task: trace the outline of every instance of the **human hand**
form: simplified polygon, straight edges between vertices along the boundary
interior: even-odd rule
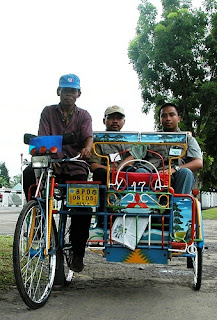
[[[57,168],[59,168],[61,166],[60,163],[56,162],[54,163],[53,164],[53,169],[56,174],[57,172]]]
[[[80,152],[80,157],[81,159],[85,159],[90,158],[91,154],[91,151],[87,148],[82,148]]]
[[[159,173],[164,173],[169,174],[169,169],[164,169],[166,170],[160,170]],[[170,170],[171,175],[177,171],[173,168],[171,168],[171,172]]]

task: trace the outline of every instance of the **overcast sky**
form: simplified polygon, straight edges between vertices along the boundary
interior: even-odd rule
[[[1,94],[0,101],[1,108],[0,123],[0,161],[5,162],[11,177],[20,173],[20,154],[28,155],[28,147],[23,144],[23,133],[30,133],[37,134],[39,120],[42,109],[47,105],[58,103],[59,99],[56,94],[59,77],[64,74],[75,73],[80,77],[82,94],[77,101],[78,106],[89,111],[93,119],[93,130],[105,130],[102,121],[104,111],[109,105],[117,104],[124,108],[126,113],[126,122],[123,131],[153,131],[153,114],[146,115],[141,112],[142,102],[137,75],[129,61],[127,54],[129,43],[134,37],[139,14],[138,10],[139,0],[40,0],[36,1],[24,0],[8,0],[2,2],[0,6],[1,49],[0,68],[1,72],[0,81]],[[160,1],[151,0],[155,5],[160,9]]]

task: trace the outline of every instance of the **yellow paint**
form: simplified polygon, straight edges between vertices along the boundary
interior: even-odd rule
[[[51,234],[52,224],[52,217],[53,203],[54,199],[52,196],[49,201],[49,207],[48,222],[48,228],[47,243],[47,248],[49,251],[50,247]]]
[[[88,248],[89,250],[96,253],[101,255],[104,256],[104,253],[102,249],[100,250],[101,249],[96,249],[89,247]]]
[[[196,209],[198,224],[198,235],[199,239],[203,239],[202,238],[201,221],[200,208],[200,207],[198,199],[194,199],[196,200]]]
[[[133,253],[130,253],[128,257],[124,260],[124,262],[129,263],[138,263],[138,264],[142,263],[142,264],[146,263],[146,264],[150,263],[150,260],[146,257],[145,257],[143,252],[139,249],[134,249],[136,250],[131,252]]]

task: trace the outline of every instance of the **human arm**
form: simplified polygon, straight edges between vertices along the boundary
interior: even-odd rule
[[[187,168],[189,169],[193,172],[198,170],[202,168],[203,166],[203,161],[201,159],[197,158],[195,159],[191,159],[193,160],[186,163],[182,164],[178,166],[181,170],[183,168]],[[171,174],[175,173],[176,171],[174,167],[172,167],[171,170]],[[168,169],[163,172],[168,173],[169,173],[169,169]],[[160,172],[161,174],[161,171]]]
[[[42,112],[40,117],[38,133],[39,136],[46,136],[51,135],[51,130],[50,123],[49,112],[48,107],[45,107]]]
[[[80,152],[81,154],[81,158],[83,159],[90,158],[91,154],[91,151],[93,142],[93,138],[91,137],[87,137],[85,141],[84,146],[81,150]]]
[[[183,163],[178,164],[178,166],[181,170],[183,168],[187,168],[189,169],[193,172],[198,170],[202,168],[203,166],[203,159],[201,150],[199,145],[195,138],[190,135],[188,135],[187,138],[187,147],[186,156],[182,159],[184,160]],[[175,173],[176,171],[174,167],[174,165],[171,169],[171,174]],[[166,170],[167,174],[169,171],[170,170]]]
[[[134,160],[134,158],[129,152],[125,145],[105,144],[96,144],[95,147],[95,153],[93,149],[91,157],[89,160],[90,166],[91,171],[94,171],[99,168],[103,168],[103,169],[107,170],[107,161],[109,161],[109,165],[111,170],[115,165],[116,170],[123,166],[124,167],[127,165],[132,165],[133,161],[129,162],[127,161]]]
[[[194,172],[202,168],[203,166],[203,160],[201,150],[199,145],[195,138],[191,136],[188,136],[187,150],[186,155],[185,163],[178,165],[180,169],[185,168],[187,168]],[[175,171],[176,172],[175,168],[172,168],[171,171],[172,175]]]
[[[100,145],[98,144],[96,144],[95,147],[96,154],[93,149],[91,155],[91,156],[89,160],[90,166],[90,168],[91,172],[92,172],[99,168],[103,168],[103,169],[107,170],[107,166],[105,164],[101,164],[105,162],[102,161],[103,158],[97,155],[102,155],[103,153]]]
[[[76,110],[78,110],[78,116],[79,130],[75,130],[78,131],[79,131],[79,139],[81,144],[82,142],[82,147],[79,152],[80,152],[82,160],[83,159],[89,159],[91,155],[91,153],[93,142],[92,120],[92,119],[90,115],[87,111],[76,107]]]
[[[120,163],[119,164],[116,168],[116,170],[120,170],[118,169],[120,168],[124,169],[123,168],[128,165],[133,165],[134,161],[132,160],[134,160],[133,155],[132,157],[131,155],[126,158]],[[100,163],[93,162],[92,164],[91,162],[90,168],[92,172],[97,169],[100,168],[105,168],[103,169],[107,170],[107,166],[103,165]],[[111,170],[113,163],[111,163],[110,166],[110,170]],[[130,161],[131,160],[133,161]],[[129,161],[131,162],[128,162]]]

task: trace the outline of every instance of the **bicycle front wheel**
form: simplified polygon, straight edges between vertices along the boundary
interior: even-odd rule
[[[45,254],[45,250],[46,246],[45,239],[46,230],[45,225],[45,211],[44,206],[41,206],[36,200],[32,200],[26,204],[22,210],[18,219],[15,230],[13,248],[13,256],[14,274],[19,292],[23,300],[29,308],[36,309],[42,307],[47,301],[51,292],[55,275],[56,259],[56,253],[57,233],[54,219],[52,222],[52,227],[50,243],[50,248],[48,254]]]

